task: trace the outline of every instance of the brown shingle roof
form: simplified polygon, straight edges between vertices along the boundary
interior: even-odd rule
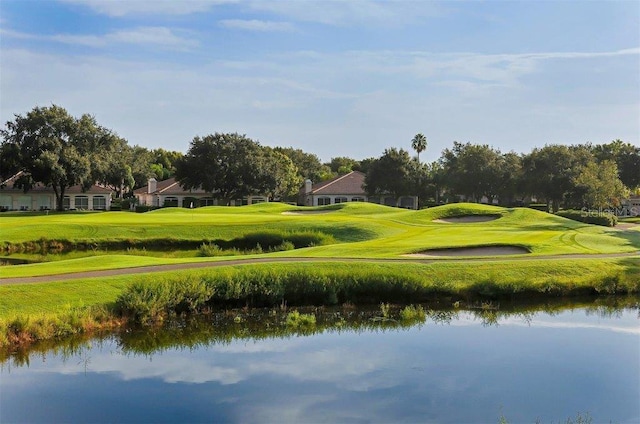
[[[364,184],[365,174],[358,171],[353,171],[347,174],[337,177],[331,180],[316,184],[312,186],[312,190],[310,194],[316,194],[337,195],[341,194],[356,195],[365,195]]]
[[[178,183],[174,177],[165,180],[157,182],[156,189],[157,190],[150,194],[175,195],[185,195],[187,196],[191,194],[207,194],[207,192],[201,189],[186,190]],[[134,191],[134,194],[147,194],[148,186],[144,186]]]

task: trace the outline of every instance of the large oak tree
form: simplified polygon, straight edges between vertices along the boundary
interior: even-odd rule
[[[54,105],[48,107],[36,107],[25,115],[15,115],[15,119],[6,123],[5,127],[0,132],[2,139],[2,161],[0,167],[8,166],[14,170],[20,170],[24,172],[14,185],[28,192],[37,182],[52,188],[55,194],[58,211],[63,209],[63,201],[66,190],[75,185],[81,185],[85,190],[96,182],[104,179],[106,173],[110,169],[114,151],[123,141],[113,133],[98,124],[93,116],[86,114],[76,119],[60,106]]]

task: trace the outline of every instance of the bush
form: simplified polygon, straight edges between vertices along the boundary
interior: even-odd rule
[[[592,214],[584,211],[572,210],[565,210],[563,211],[559,211],[556,215],[566,218],[585,223],[609,227],[613,227],[618,224],[618,219],[615,215],[606,213],[602,213]]]
[[[139,213],[143,213],[152,210],[157,209],[157,207],[152,206],[140,205],[136,205],[135,210],[135,212]]]
[[[539,204],[529,204],[528,207],[529,208],[540,211],[545,212],[549,212],[549,206],[545,203],[541,203]]]
[[[180,278],[152,284],[135,283],[122,293],[116,300],[116,309],[122,316],[126,316],[139,323],[148,323],[162,320],[167,315],[175,314],[192,313],[198,311],[203,308],[205,303],[214,295],[215,290],[213,286],[209,285],[204,280]]]
[[[315,327],[316,323],[316,319],[315,315],[311,314],[300,314],[297,310],[291,312],[287,314],[286,321],[286,326],[292,328],[311,328]]]
[[[135,199],[123,199],[121,203],[121,209],[129,211],[131,209],[131,205],[134,204],[135,204]]]
[[[405,322],[425,321],[426,317],[426,313],[421,305],[416,306],[410,305],[403,308],[400,312],[400,319]]]

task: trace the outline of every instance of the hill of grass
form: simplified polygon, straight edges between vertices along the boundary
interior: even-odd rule
[[[146,241],[157,243],[163,240],[228,240],[262,231],[289,233],[297,231],[315,231],[332,236],[336,243],[328,245],[270,254],[274,256],[316,257],[401,258],[405,255],[431,249],[476,246],[511,245],[524,247],[535,255],[546,255],[631,252],[640,250],[640,231],[622,231],[585,224],[527,208],[502,208],[494,206],[474,204],[453,204],[417,211],[400,209],[366,203],[350,203],[312,208],[299,207],[276,203],[264,203],[256,205],[237,207],[208,207],[195,209],[167,208],[141,214],[125,212],[112,212],[85,214],[38,216],[4,216],[0,218],[0,239],[9,244],[24,243],[37,243],[40,239],[93,243],[122,240],[134,241],[144,248]],[[475,215],[488,215],[497,218],[491,221],[474,223],[441,223],[439,219]],[[13,271],[4,269],[3,275],[11,275]],[[102,251],[95,254],[110,254]],[[148,251],[145,256],[154,254]]]

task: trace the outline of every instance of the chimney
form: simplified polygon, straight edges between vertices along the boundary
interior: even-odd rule
[[[307,194],[311,193],[312,189],[312,182],[310,179],[306,179],[305,182],[305,186],[304,193]]]
[[[154,178],[150,178],[148,181],[148,194],[154,193],[157,189],[157,180]]]

